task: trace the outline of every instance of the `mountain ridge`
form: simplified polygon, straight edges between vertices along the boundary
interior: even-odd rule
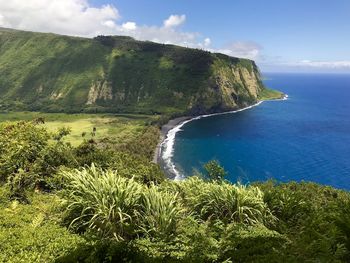
[[[262,83],[260,73],[254,61],[232,57],[218,53],[211,53],[207,51],[145,41],[139,41],[127,36],[99,36],[92,38],[73,37],[48,33],[39,33],[0,28],[0,110],[25,110],[55,112],[122,112],[145,113],[183,113],[194,115],[237,109],[254,103],[267,95],[282,96],[266,89]]]

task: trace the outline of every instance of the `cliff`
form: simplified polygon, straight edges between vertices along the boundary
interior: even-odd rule
[[[36,110],[52,112],[124,112],[147,113],[178,113],[197,114],[214,112],[239,108],[253,103],[260,99],[261,95],[268,93],[261,81],[259,72],[254,62],[250,60],[235,58],[220,54],[211,53],[206,51],[144,41],[137,41],[129,37],[115,36],[100,36],[93,39],[80,38],[49,34],[0,29],[0,110]]]

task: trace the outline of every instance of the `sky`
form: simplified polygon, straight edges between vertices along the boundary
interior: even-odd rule
[[[76,36],[91,37],[98,35],[128,35],[137,39],[174,44],[224,53],[228,55],[253,59],[263,72],[323,72],[350,73],[350,0],[218,0],[214,1],[204,0],[70,0],[0,0],[0,27],[63,34]]]

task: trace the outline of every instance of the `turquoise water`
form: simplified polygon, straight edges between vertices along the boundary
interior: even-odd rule
[[[284,101],[271,101],[265,102],[256,107],[241,112],[204,118],[192,121],[183,126],[176,136],[172,160],[177,170],[187,176],[192,174],[194,169],[200,170],[203,164],[212,159],[218,159],[230,175],[228,179],[233,182],[239,181],[246,183],[274,178],[279,181],[311,181],[350,190],[350,75],[343,75],[331,74],[327,75],[285,74],[265,74],[267,86],[280,90],[289,95],[289,99]]]

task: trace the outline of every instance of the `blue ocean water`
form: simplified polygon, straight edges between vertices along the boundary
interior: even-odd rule
[[[350,75],[332,74],[264,74],[268,78],[264,82],[268,87],[280,90],[289,95],[289,99],[284,101],[267,101],[256,107],[237,113],[207,117],[187,123],[182,128],[176,135],[173,157],[173,161],[179,171],[187,175],[192,175],[194,169],[200,170],[203,164],[212,159],[217,159],[229,173],[229,180],[233,182],[239,181],[246,183],[274,178],[278,181],[311,181],[344,189],[350,189]]]

